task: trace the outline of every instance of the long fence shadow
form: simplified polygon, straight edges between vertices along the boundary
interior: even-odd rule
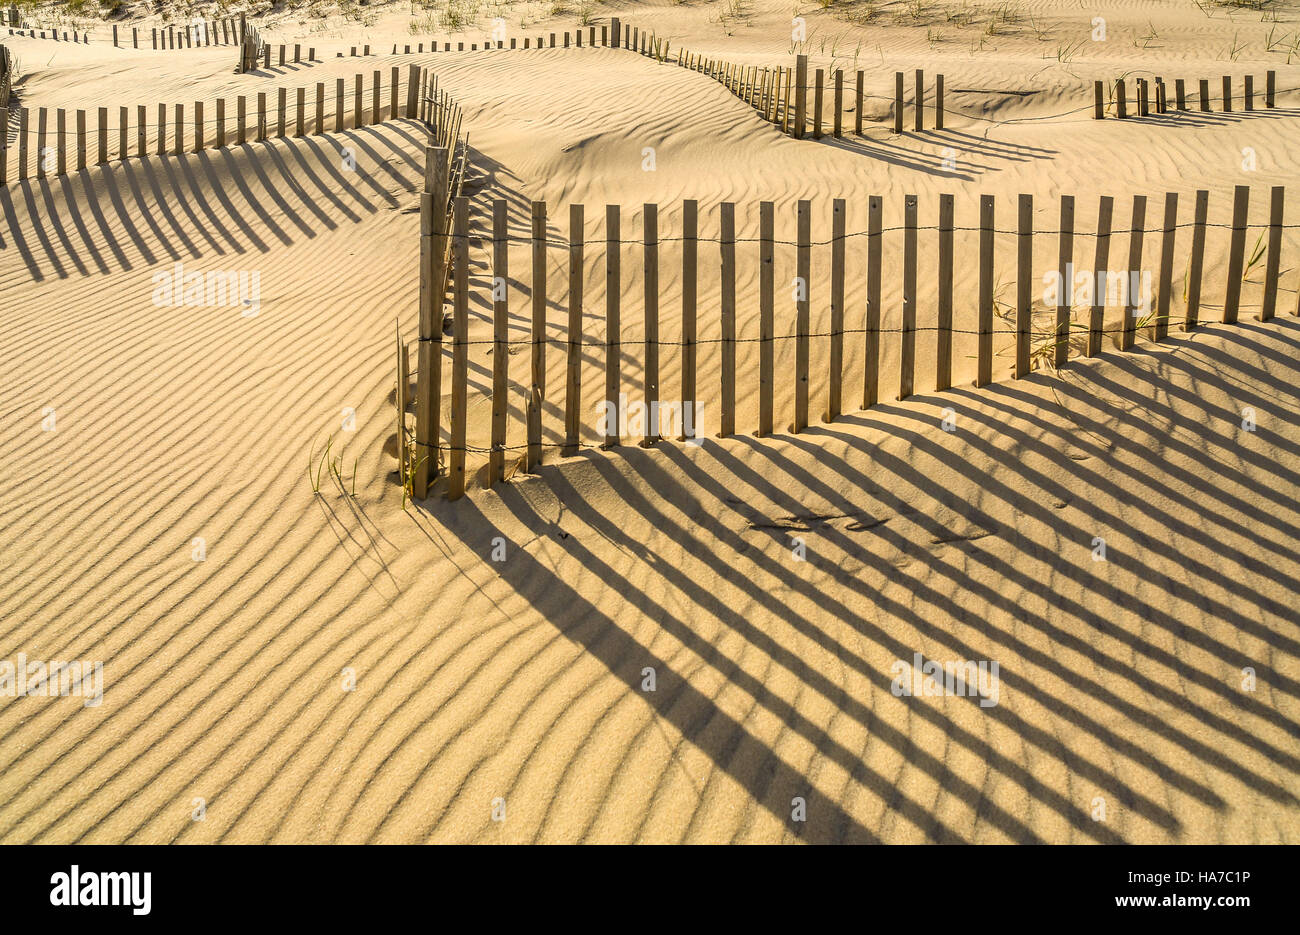
[[[848,785],[883,799],[892,815],[935,841],[971,841],[973,835],[900,786],[861,750],[847,746],[799,700],[820,697],[967,808],[985,833],[1020,842],[1043,841],[1047,825],[1068,827],[1072,840],[1114,843],[1131,838],[1089,815],[1087,802],[1043,778],[1032,763],[1063,760],[1073,776],[1174,841],[1185,833],[1174,798],[1226,813],[1230,787],[1286,808],[1297,806],[1300,754],[1274,738],[1300,735],[1300,723],[1283,708],[1224,681],[1222,672],[1252,667],[1274,695],[1299,699],[1294,605],[1251,587],[1252,577],[1295,594],[1300,514],[1284,493],[1300,484],[1300,455],[1284,438],[1269,436],[1287,459],[1242,454],[1265,505],[1243,500],[1239,484],[1213,483],[1222,467],[1211,451],[1176,437],[1208,419],[1239,420],[1240,413],[1210,401],[1240,392],[1236,372],[1277,394],[1271,424],[1300,429],[1293,378],[1300,322],[1215,328],[1225,347],[1175,335],[1170,346],[1079,362],[1058,376],[1040,372],[1015,383],[914,398],[768,439],[743,436],[691,450],[670,444],[582,455],[579,471],[592,472],[625,509],[615,516],[563,464],[545,465],[539,478],[498,488],[502,508],[627,603],[617,614],[520,548],[499,572],[534,609],[631,686],[653,651],[629,631],[644,616],[849,776]],[[851,807],[852,796],[817,791],[806,775],[682,674],[671,672],[646,702],[772,815],[787,820],[791,795],[809,795],[809,823],[790,832],[812,842],[888,840]],[[920,648],[904,633],[973,659],[1003,658],[1002,690],[1017,701],[978,710],[1016,744],[996,743],[941,706],[913,705],[908,714],[943,736],[942,751],[878,716],[872,699],[889,693],[892,674],[867,657],[909,660]],[[1099,527],[1141,552],[1116,558],[1141,587],[1124,587],[1061,555],[1061,543],[1088,543]],[[1143,595],[1179,595],[1191,590],[1202,613],[1270,649],[1254,655]],[[540,514],[527,490],[543,484],[570,515],[615,549],[597,549]],[[456,523],[472,549],[485,552],[495,525],[472,498],[440,508],[463,511]],[[872,689],[847,693],[841,673],[808,662],[780,633],[808,640]],[[934,429],[938,407],[959,409],[970,448],[954,451]],[[787,560],[791,531],[817,542],[819,583]],[[665,609],[664,591],[741,642],[743,652]],[[1007,782],[1029,799],[1029,813],[1008,809],[987,796],[987,786]],[[982,783],[950,767],[949,749],[981,761],[990,774]],[[757,673],[748,653],[762,657],[799,689],[778,689]],[[659,560],[653,543],[659,535],[684,548],[690,567]],[[1174,545],[1208,537],[1218,543],[1218,565]],[[1053,589],[1045,609],[1026,608],[1018,595]],[[846,623],[859,637],[852,645],[817,620]],[[951,475],[980,496],[964,499],[941,480]],[[1167,792],[1153,795],[1141,776],[1158,776]],[[1180,563],[1187,579],[1177,585],[1163,568]],[[1078,499],[1089,503],[1087,517],[1061,508]],[[797,608],[802,601],[824,612],[811,620]],[[936,560],[935,548],[957,550],[953,561]],[[1061,651],[1091,664],[1081,669],[1060,658]],[[744,594],[743,609],[725,595],[728,588]],[[1142,627],[1111,625],[1115,619],[1143,620]],[[1202,518],[1195,528],[1180,516],[1187,510]],[[1081,741],[1064,742],[1056,724]]]

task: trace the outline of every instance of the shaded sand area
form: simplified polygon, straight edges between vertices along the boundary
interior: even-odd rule
[[[1262,278],[1248,275],[1241,323],[1206,327],[1012,382],[1003,334],[992,386],[974,390],[969,345],[955,347],[955,389],[933,394],[932,337],[921,338],[916,397],[895,402],[897,347],[886,341],[880,406],[842,416],[790,435],[790,380],[778,381],[777,435],[583,452],[493,490],[406,507],[394,477],[393,334],[414,335],[423,129],[403,121],[184,156],[153,157],[4,189],[0,241],[0,658],[102,660],[104,703],[86,708],[78,698],[0,698],[0,842],[812,841],[1295,842],[1300,839],[1300,556],[1300,324],[1295,317],[1297,237],[1286,231],[1279,319],[1255,321]],[[958,116],[946,132],[821,143],[784,139],[709,79],[612,50],[371,58],[363,69],[429,62],[466,112],[475,211],[505,197],[518,230],[533,198],[551,203],[551,236],[567,236],[567,203],[586,203],[591,239],[603,238],[603,205],[622,204],[625,235],[636,238],[642,203],[699,198],[703,226],[732,199],[741,236],[753,236],[758,200],[777,202],[779,238],[792,233],[795,201],[810,197],[822,232],[834,197],[847,199],[853,232],[866,196],[918,194],[929,224],[940,192],[957,194],[961,224],[979,192],[997,195],[1009,228],[1016,194],[1035,194],[1038,227],[1051,227],[1062,191],[1092,218],[1098,194],[1150,195],[1153,230],[1164,191],[1211,190],[1212,221],[1224,222],[1234,184],[1263,193],[1294,176],[1295,94],[1269,114],[1125,124],[1068,117],[997,126]],[[149,58],[150,83],[95,48],[42,68],[26,39],[23,106],[96,107],[96,76],[127,104],[201,100],[354,75],[357,63],[328,57],[309,77],[230,75],[231,54]],[[153,277],[180,262],[190,269],[258,271],[259,309],[154,306]],[[997,698],[895,695],[895,662],[996,661]],[[689,6],[647,10],[675,24],[689,46],[763,58],[784,53],[774,6],[747,36],[716,33]],[[1010,40],[949,70],[1004,88],[1042,68]],[[1217,75],[1216,32],[1188,24],[1164,55]],[[471,337],[490,334],[486,228],[476,219]],[[1209,231],[1205,320],[1219,317],[1227,232]],[[1045,75],[1046,100],[998,116],[1050,116],[1073,106],[1066,77]],[[485,427],[492,362],[481,347],[471,359],[471,417]],[[602,320],[604,257],[592,248],[584,265],[589,327]],[[717,248],[701,263],[702,334],[716,334]],[[631,342],[638,338],[639,250],[627,249],[622,288]],[[552,337],[563,336],[565,249],[550,250]],[[739,358],[740,430],[753,428],[755,354]],[[563,356],[550,354],[546,437],[556,439]],[[754,332],[754,264],[739,265],[741,334]],[[603,357],[593,352],[582,366],[584,399],[600,397]],[[848,308],[863,307],[860,243],[849,263]],[[847,352],[846,399],[858,394],[863,365],[857,340]],[[924,253],[920,315],[933,320],[933,256]],[[900,61],[930,55],[913,29],[900,31]],[[312,483],[328,439],[342,478]],[[528,304],[514,287],[511,340],[524,336]],[[699,385],[718,386],[719,356],[705,347]],[[1055,241],[1041,238],[1034,270],[1055,268]],[[900,283],[886,279],[885,314],[897,321]],[[1249,179],[1238,168],[1244,145],[1262,155]],[[663,359],[668,394],[679,384],[677,354]],[[638,355],[627,351],[624,379],[639,390]],[[676,310],[675,281],[663,272],[663,308]],[[339,49],[369,35],[340,26]],[[815,324],[826,316],[824,288],[812,301]],[[959,150],[957,170],[942,167],[943,147]],[[680,216],[663,208],[665,242]]]

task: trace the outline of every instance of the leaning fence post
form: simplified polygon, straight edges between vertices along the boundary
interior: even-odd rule
[[[995,207],[994,196],[981,194],[980,201],[979,279],[977,375],[975,383],[977,387],[990,383],[992,379],[992,348],[994,304],[994,221]]]
[[[1070,195],[1062,195],[1060,203],[1060,220],[1056,320],[1053,350],[1053,365],[1059,368],[1068,364],[1069,342],[1069,329],[1072,306],[1073,290],[1072,272],[1074,215],[1075,199]]]
[[[465,479],[468,353],[467,337],[468,319],[468,197],[456,196],[454,205],[455,223],[454,252],[454,326],[452,380],[452,401],[450,417],[450,444],[449,449],[447,498],[452,501],[464,494]]]
[[[1223,323],[1233,323],[1237,321],[1243,269],[1249,195],[1249,186],[1239,185],[1235,189],[1227,284],[1223,317]]]
[[[1194,213],[1193,237],[1188,276],[1186,311],[1184,330],[1192,330],[1197,326],[1202,280],[1202,274],[1208,212],[1208,190],[1197,190]]]
[[[1263,321],[1272,320],[1275,312],[1278,281],[1280,270],[1280,254],[1284,204],[1284,186],[1274,186],[1271,190],[1271,195],[1264,296],[1259,318]]]

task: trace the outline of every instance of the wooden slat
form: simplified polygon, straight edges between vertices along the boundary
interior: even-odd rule
[[[1259,319],[1265,321],[1272,319],[1275,313],[1278,283],[1280,272],[1280,256],[1284,206],[1284,186],[1274,186],[1271,190],[1264,296]]]
[[[695,413],[699,411],[697,395],[697,362],[698,356],[697,333],[697,255],[698,201],[686,199],[683,203],[682,308],[682,371],[681,380],[683,405],[690,403]]]
[[[806,55],[798,55],[796,59],[795,82],[794,134],[796,138],[800,139],[804,137],[806,118],[806,108],[808,61]]]
[[[1020,194],[1018,202],[1016,334],[1016,350],[1014,376],[1018,379],[1027,376],[1030,371],[1030,362],[1033,288],[1035,280],[1033,274],[1033,208],[1032,195]]]
[[[97,112],[97,152],[96,165],[102,165],[108,163],[108,107],[98,107]],[[7,135],[0,137],[0,147],[7,146]],[[0,153],[1,160],[4,154]],[[0,169],[1,175],[4,169]]]
[[[648,445],[658,441],[659,436],[657,415],[660,399],[659,381],[660,373],[659,349],[658,268],[658,230],[657,205],[647,202],[643,207],[644,313],[645,356],[644,363],[644,389],[646,412],[646,423],[644,435],[644,444]]]
[[[1193,237],[1188,274],[1186,310],[1184,330],[1193,330],[1198,323],[1208,211],[1209,190],[1197,190],[1194,211]]]
[[[1113,198],[1109,196],[1100,196],[1098,219],[1095,240],[1095,255],[1093,267],[1093,302],[1090,313],[1087,347],[1087,356],[1092,357],[1096,356],[1101,352],[1106,301],[1106,286],[1109,261],[1109,249],[1113,210]]]
[[[858,69],[856,73],[855,96],[855,133],[860,137],[863,133],[863,113],[864,91],[864,72]]]
[[[798,297],[796,303],[796,376],[793,432],[798,433],[806,427],[808,422],[809,388],[810,319],[811,215],[811,201],[799,200],[797,207],[797,257]]]
[[[1166,193],[1163,223],[1160,266],[1158,276],[1158,291],[1156,317],[1152,330],[1152,339],[1158,341],[1167,337],[1169,322],[1177,219],[1178,193]]]
[[[605,448],[616,446],[620,443],[621,399],[621,329],[620,310],[621,288],[620,211],[619,205],[606,205],[606,287],[605,342],[605,403],[612,403],[619,418],[612,419],[613,425],[606,425]]]
[[[914,116],[914,128],[918,133],[924,129],[924,71],[916,68],[915,73]]]
[[[547,303],[546,224],[547,213],[545,201],[533,201],[531,207],[532,235],[532,276],[531,280],[532,336],[531,378],[526,425],[526,471],[536,473],[543,460],[541,433],[541,410],[546,388],[546,329]]]
[[[1247,217],[1249,200],[1249,186],[1239,185],[1235,187],[1228,271],[1223,318],[1223,323],[1233,323],[1237,322],[1242,279],[1243,275]]]
[[[902,314],[900,341],[900,366],[898,399],[905,399],[912,395],[914,385],[916,317],[917,249],[917,224],[918,196],[909,194],[904,198],[904,238]]]
[[[570,455],[577,453],[580,442],[580,416],[583,298],[584,210],[583,205],[570,205],[569,280],[567,336],[567,364],[565,418],[565,454]]]
[[[883,208],[881,196],[868,196],[867,295],[864,317],[864,372],[863,409],[873,406],[878,402],[879,380],[881,306],[881,269]]]
[[[468,365],[468,239],[469,235],[468,214],[468,198],[459,195],[454,202],[454,324],[451,403],[447,498],[452,501],[463,495],[465,487],[465,474]]]
[[[1058,267],[1058,295],[1053,343],[1053,365],[1058,368],[1067,365],[1069,351],[1069,327],[1072,310],[1073,288],[1073,237],[1075,202],[1074,196],[1062,194],[1060,202],[1060,221]]]
[[[938,261],[936,351],[936,391],[942,391],[951,387],[952,331],[953,322],[954,238],[954,195],[941,193],[939,205],[938,242]]]
[[[735,255],[735,234],[734,203],[725,202],[720,205],[721,303],[720,311],[722,347],[720,437],[732,436],[735,431],[736,328]]]
[[[846,203],[844,199],[834,199],[832,205],[830,308],[830,340],[828,392],[826,420],[831,422],[842,414],[842,396],[844,330],[845,256]]]
[[[994,196],[981,195],[980,204],[978,330],[977,373],[975,386],[984,386],[992,381],[992,349],[994,306],[994,227],[995,207]]]
[[[1120,350],[1128,350],[1133,346],[1136,330],[1136,298],[1140,290],[1135,288],[1135,276],[1140,278],[1142,267],[1142,254],[1146,209],[1146,197],[1139,195],[1134,197],[1128,263],[1125,275],[1125,302],[1120,344]]]
[[[760,270],[759,287],[760,333],[759,421],[757,435],[762,436],[771,435],[773,426],[774,356],[774,297],[775,293],[774,268],[774,203],[769,201],[760,202]]]
[[[339,76],[336,80],[335,88],[334,125],[334,131],[342,131],[345,126],[345,109],[344,105],[345,85],[345,79]]]
[[[509,284],[508,261],[509,250],[507,202],[502,198],[493,202],[493,313],[494,339],[492,355],[491,444],[486,486],[490,487],[495,483],[504,481],[505,453],[507,434],[509,349],[508,344],[508,300]]]

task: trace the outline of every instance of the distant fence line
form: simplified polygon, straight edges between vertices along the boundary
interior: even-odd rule
[[[1171,104],[1166,83],[1161,75],[1153,79],[1155,91],[1153,102],[1151,91],[1151,81],[1145,78],[1136,78],[1136,115],[1143,117],[1151,115],[1153,107],[1156,114],[1189,111],[1188,100],[1198,103],[1200,112],[1210,113],[1214,99],[1210,93],[1210,79],[1199,79],[1199,94],[1187,96],[1185,79],[1175,79],[1173,100]],[[1110,87],[1109,101],[1105,82],[1094,81],[1094,119],[1104,119],[1110,104],[1114,105],[1115,115],[1119,120],[1129,117],[1126,83],[1124,78],[1118,78]],[[1222,93],[1218,99],[1222,113],[1233,113],[1233,76],[1221,76]],[[1255,96],[1254,75],[1243,75],[1241,102],[1244,111],[1249,112],[1255,109]],[[1262,102],[1267,110],[1276,107],[1276,71],[1267,70]]]
[[[898,400],[914,395],[918,332],[935,333],[935,391],[951,388],[954,334],[974,344],[975,387],[993,383],[994,336],[1014,340],[1013,379],[1025,378],[1035,366],[1063,367],[1074,356],[1095,357],[1109,333],[1121,352],[1132,348],[1140,330],[1163,341],[1175,317],[1171,309],[1178,230],[1191,230],[1185,261],[1183,329],[1192,331],[1203,319],[1207,228],[1230,230],[1221,321],[1235,324],[1242,310],[1243,279],[1258,266],[1262,277],[1259,319],[1267,321],[1277,313],[1283,231],[1300,225],[1283,225],[1284,188],[1271,188],[1266,224],[1248,224],[1250,188],[1237,186],[1229,224],[1208,221],[1209,191],[1196,191],[1190,219],[1180,217],[1180,194],[1166,194],[1162,219],[1149,232],[1160,236],[1155,294],[1143,300],[1135,290],[1147,233],[1147,197],[1133,196],[1131,228],[1111,229],[1115,198],[1100,197],[1096,231],[1076,234],[1094,239],[1097,289],[1075,322],[1072,286],[1062,291],[1045,325],[1034,322],[1034,298],[1043,281],[1033,268],[1034,235],[1059,238],[1058,282],[1070,283],[1075,251],[1075,199],[1060,197],[1060,227],[1047,231],[1033,229],[1033,196],[1019,195],[1015,227],[1001,230],[994,223],[994,197],[980,196],[977,226],[956,226],[954,195],[939,196],[937,226],[917,225],[917,196],[905,196],[901,225],[885,228],[881,197],[868,198],[866,230],[845,233],[846,202],[834,200],[830,240],[812,240],[810,201],[797,203],[797,240],[781,242],[774,237],[774,205],[760,204],[759,238],[737,239],[734,204],[719,205],[718,238],[699,236],[697,202],[683,204],[681,248],[681,339],[660,340],[659,205],[644,205],[642,238],[621,240],[618,206],[605,206],[605,239],[585,240],[583,205],[569,206],[570,238],[551,240],[546,233],[547,204],[533,202],[531,235],[508,230],[506,201],[495,201],[485,235],[491,240],[492,338],[473,341],[468,338],[470,210],[467,197],[453,197],[452,223],[445,233],[422,226],[420,358],[415,391],[416,445],[406,443],[407,346],[398,334],[398,474],[415,471],[414,497],[423,498],[444,473],[446,498],[458,499],[465,491],[466,454],[487,454],[486,487],[505,480],[507,452],[520,453],[522,470],[536,473],[547,447],[569,455],[592,445],[583,440],[581,369],[584,350],[604,350],[605,398],[614,405],[624,398],[623,360],[640,342],[627,340],[622,326],[620,252],[625,243],[642,247],[646,286],[642,325],[644,405],[648,411],[704,402],[719,413],[718,436],[736,435],[737,346],[759,344],[758,385],[743,392],[758,399],[757,436],[772,434],[774,422],[774,346],[794,341],[792,431],[808,427],[810,391],[825,396],[827,421],[845,412],[845,338],[854,334],[862,341],[862,409],[880,401],[882,336],[898,338]],[[452,314],[448,441],[441,442],[443,347],[437,289],[432,310],[423,286],[438,239],[451,243]],[[469,346],[490,343],[491,417],[486,448],[467,445]],[[587,243],[606,246],[605,333],[587,334],[583,325],[583,251]],[[545,346],[560,343],[567,351],[563,398],[563,442],[544,446],[541,413],[546,400]],[[547,335],[546,249],[553,245],[569,251],[567,336],[561,339]],[[758,337],[737,337],[737,244],[757,243]],[[773,257],[777,245],[792,246],[803,295],[795,294],[794,333],[777,334]],[[721,277],[717,310],[720,338],[700,338],[699,242],[717,243]],[[887,231],[902,233],[901,326],[884,328],[882,302],[882,238]],[[918,232],[923,229],[937,232],[935,325],[918,326]],[[845,305],[846,241],[864,236],[866,303],[860,328],[849,324]],[[954,303],[954,234],[959,231],[979,232],[973,301]],[[814,244],[830,246],[829,284],[814,293],[829,296],[829,328],[814,334],[810,312],[810,252]],[[515,379],[523,398],[523,445],[508,445],[511,347],[532,349],[531,372]],[[997,299],[995,234],[1015,237],[1015,299],[1005,304]],[[532,298],[531,337],[509,342],[510,300],[502,284],[514,280]],[[669,441],[648,419],[641,425],[642,438],[627,438],[607,421],[594,429],[602,448]],[[660,351],[666,347],[680,353],[681,402],[660,399]],[[705,344],[720,345],[720,383],[715,393],[699,393],[696,356]],[[509,270],[510,244],[531,246],[531,268]],[[1111,264],[1111,238],[1128,233],[1127,264]],[[826,341],[828,367],[810,368],[812,340]],[[1115,279],[1125,284],[1118,304],[1106,294]],[[1107,306],[1123,308],[1118,323],[1106,327]],[[1247,230],[1258,227],[1261,238],[1248,256]]]
[[[0,107],[0,183],[62,175],[134,156],[193,153],[272,138],[297,137],[371,125],[402,116],[437,123],[439,133],[454,140],[460,131],[460,113],[445,92],[434,91],[430,70],[409,65],[403,102],[401,68],[393,65],[386,87],[380,69],[372,72],[368,88],[365,74],[357,73],[351,81],[336,78],[331,108],[327,108],[326,83],[316,82],[313,106],[309,105],[306,87],[257,93],[252,111],[248,95],[237,96],[232,113],[226,98],[193,102],[188,118],[185,104],[136,105],[133,122],[131,107],[118,107],[116,124],[110,123],[111,108],[98,107],[93,130],[88,125],[88,110],[35,109],[35,127],[29,109],[17,110],[17,146],[7,145],[13,112]],[[149,111],[156,110],[151,145]],[[437,98],[434,104],[427,106],[423,94]],[[454,126],[446,125],[454,117]]]

